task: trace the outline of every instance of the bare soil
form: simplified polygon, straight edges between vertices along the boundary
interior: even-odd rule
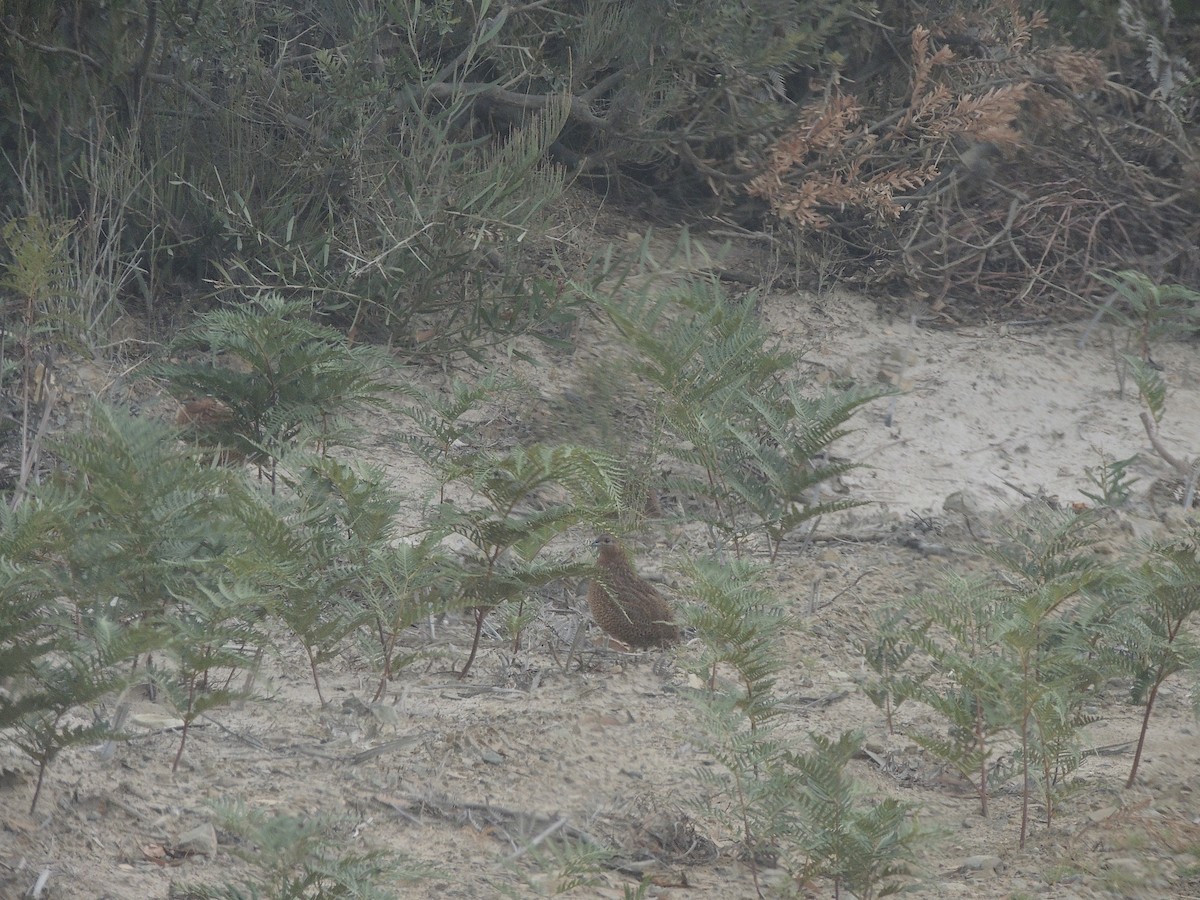
[[[567,638],[588,619],[580,588],[537,599],[546,609],[516,652],[509,637],[491,632],[469,679],[457,679],[472,637],[469,616],[425,624],[407,637],[423,657],[400,673],[381,702],[371,702],[378,675],[351,649],[322,670],[327,706],[319,706],[301,651],[283,639],[257,681],[258,699],[214,712],[194,728],[177,775],[170,772],[179,738],[168,709],[145,697],[134,706],[129,739],[108,760],[95,748],[66,752],[53,763],[37,816],[26,815],[35,774],[14,749],[0,745],[0,897],[24,897],[46,872],[40,898],[169,898],[174,885],[220,882],[249,874],[232,836],[219,830],[217,855],[173,857],[181,835],[212,819],[207,803],[228,799],[282,814],[342,816],[336,838],[352,849],[385,848],[427,868],[425,876],[396,888],[396,897],[549,897],[565,882],[556,837],[581,845],[589,838],[619,850],[565,897],[621,897],[640,870],[653,878],[648,897],[755,897],[752,876],[698,773],[712,766],[687,688],[696,646],[639,655],[610,652],[592,626],[581,653],[566,666]],[[1019,793],[1006,786],[984,819],[971,792],[920,752],[907,733],[940,727],[928,710],[903,705],[894,735],[860,687],[867,674],[857,649],[873,611],[933,585],[944,571],[974,565],[961,546],[970,537],[987,540],[997,519],[1021,504],[1085,502],[1085,467],[1138,454],[1134,495],[1108,528],[1112,550],[1187,527],[1175,496],[1180,480],[1149,446],[1131,385],[1121,396],[1108,334],[1078,325],[989,325],[938,332],[880,314],[869,300],[840,293],[777,292],[763,299],[762,315],[785,346],[806,349],[806,370],[817,380],[893,378],[907,393],[864,409],[836,452],[871,464],[847,477],[844,490],[871,505],[823,522],[816,540],[790,542],[769,569],[767,580],[803,625],[780,636],[789,664],[777,687],[787,710],[780,732],[802,749],[809,734],[864,728],[870,755],[851,764],[867,795],[916,803],[929,834],[912,896],[935,898],[1200,897],[1200,743],[1186,683],[1168,681],[1153,723],[1138,786],[1124,790],[1140,716],[1117,687],[1101,699],[1087,740],[1097,752],[1084,763],[1051,828],[1036,824],[1025,849],[1018,848]],[[532,402],[489,410],[494,428],[519,430],[581,386],[580,373],[610,349],[597,322],[585,322],[575,352],[510,366],[538,389]],[[1194,343],[1163,343],[1154,354],[1170,386],[1163,437],[1184,458],[1200,451],[1200,364]],[[640,571],[672,592],[672,561],[708,551],[705,533],[692,525],[658,523],[630,542]],[[386,436],[401,422],[372,422],[376,435],[361,455],[385,467],[412,497],[414,522],[429,477]],[[406,376],[436,387],[448,379],[434,368]],[[585,554],[590,535],[577,534],[559,550]],[[800,896],[833,896],[829,885],[814,885]],[[767,869],[767,892],[782,886],[780,873]]]

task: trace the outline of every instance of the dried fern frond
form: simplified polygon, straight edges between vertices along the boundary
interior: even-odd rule
[[[966,94],[948,108],[939,111],[943,114],[933,122],[927,130],[928,137],[946,139],[954,137],[970,139],[991,144],[999,148],[1016,149],[1023,144],[1024,138],[1014,125],[1021,113],[1021,108],[1031,87],[1028,81],[996,88],[976,97]]]
[[[911,121],[912,111],[919,107],[918,102],[923,96],[935,66],[947,64],[953,60],[954,54],[949,46],[942,46],[934,54],[929,52],[930,31],[922,25],[913,30],[912,42],[913,70],[909,109],[905,119],[901,120],[900,130]]]

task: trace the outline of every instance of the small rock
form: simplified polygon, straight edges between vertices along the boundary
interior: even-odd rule
[[[951,493],[945,499],[942,506],[944,512],[956,512],[973,519],[979,516],[980,508],[978,500],[971,492],[963,490]]]
[[[218,842],[214,826],[210,823],[204,823],[180,835],[177,845],[178,850],[184,853],[212,857],[216,855]]]
[[[349,715],[364,716],[369,715],[371,710],[362,700],[355,696],[351,696],[343,700],[342,705],[342,712]]]
[[[398,727],[401,722],[401,717],[399,712],[394,706],[384,703],[375,703],[370,706],[370,712],[378,723],[383,726]]]
[[[957,864],[957,870],[965,872],[970,871],[976,871],[995,874],[1004,868],[1003,860],[999,856],[989,855],[977,855],[961,859]]]

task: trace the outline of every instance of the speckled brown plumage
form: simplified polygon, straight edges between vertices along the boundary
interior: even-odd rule
[[[623,548],[612,535],[602,534],[593,544],[599,548],[599,567],[589,589],[588,604],[596,621],[605,632],[632,648],[664,647],[679,641],[680,635],[668,603],[654,587],[635,573]]]
[[[231,420],[233,415],[232,411],[228,405],[211,397],[182,400],[175,420],[177,426],[211,430],[216,426],[225,424]]]
[[[187,434],[199,440],[201,444],[220,443],[223,431],[229,428],[234,418],[233,410],[226,404],[219,400],[209,397],[194,399],[188,399],[181,402],[175,421]],[[222,464],[229,465],[238,463],[244,459],[244,453],[227,447],[220,447],[217,458]]]

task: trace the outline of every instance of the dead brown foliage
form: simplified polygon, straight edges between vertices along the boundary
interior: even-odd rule
[[[1194,285],[1200,272],[1197,256],[1200,153],[1176,112],[1166,102],[1106,74],[1098,54],[1057,44],[1040,47],[1037,39],[1048,23],[1040,13],[1026,19],[1015,6],[1000,0],[990,13],[970,22],[952,14],[939,18],[937,30],[918,25],[911,32],[906,94],[871,97],[864,86],[857,97],[835,82],[799,112],[795,126],[774,145],[768,165],[749,186],[750,193],[767,201],[774,215],[807,236],[822,235],[822,247],[841,245],[845,276],[868,288],[901,288],[925,302],[931,312],[947,322],[1031,314],[1061,318],[1081,313],[1104,287],[1092,278],[1098,270],[1136,268],[1152,276]]]

